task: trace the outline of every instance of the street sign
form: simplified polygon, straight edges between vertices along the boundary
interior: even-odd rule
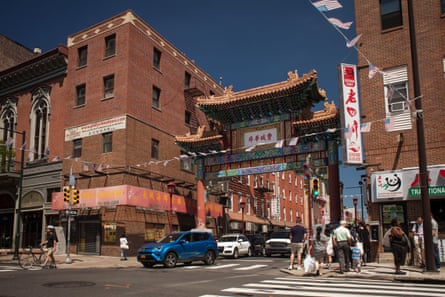
[[[77,210],[66,210],[66,215],[75,216],[77,216]]]

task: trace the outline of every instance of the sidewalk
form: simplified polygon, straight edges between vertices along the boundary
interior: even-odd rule
[[[440,272],[423,272],[421,268],[410,266],[403,266],[402,270],[408,273],[405,275],[395,275],[393,265],[389,263],[370,263],[362,267],[361,273],[349,272],[342,274],[337,273],[338,269],[338,263],[334,263],[331,270],[323,269],[321,277],[352,278],[377,279],[403,281],[439,283],[445,283],[445,268]],[[100,268],[114,268],[118,269],[127,268],[142,268],[141,264],[137,262],[136,257],[132,256],[125,261],[121,261],[119,257],[105,256],[90,255],[70,254],[71,261],[70,265],[66,263],[67,255],[56,255],[57,269],[77,269]],[[18,262],[12,259],[14,255],[10,254],[0,253],[0,265],[18,265]],[[289,270],[284,268],[279,271],[288,274],[298,276],[305,276],[304,270]]]

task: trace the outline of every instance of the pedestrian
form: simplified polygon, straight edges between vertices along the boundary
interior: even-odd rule
[[[335,229],[333,235],[333,242],[336,254],[340,267],[339,273],[342,274],[345,272],[349,272],[349,258],[351,238],[352,238],[349,230],[346,226],[346,220],[340,221],[340,226]]]
[[[358,238],[360,243],[361,241],[363,251],[362,262],[365,267],[366,263],[370,262],[371,257],[370,256],[371,247],[370,238],[370,234],[368,228],[369,225],[365,224],[362,220],[359,224],[358,231]]]
[[[316,265],[316,274],[318,275],[322,275],[321,269],[326,254],[327,246],[329,239],[323,232],[322,234],[322,226],[318,226],[316,229],[316,233],[314,237],[312,246],[313,250],[313,255],[315,259]]]
[[[391,222],[391,228],[385,233],[383,241],[384,246],[389,246],[393,254],[394,260],[395,270],[395,274],[405,274],[407,273],[401,270],[401,266],[405,265],[406,260],[406,256],[409,248],[409,241],[408,237],[400,226],[398,219],[394,218]]]
[[[359,245],[357,241],[352,241],[351,246],[351,258],[352,268],[355,272],[360,273],[361,271],[361,261],[363,253],[363,250],[361,245]]]
[[[129,243],[127,238],[125,232],[120,236],[120,251],[121,249],[120,256],[120,260],[122,261],[127,260],[126,253],[129,248]]]
[[[46,246],[46,255],[43,265],[42,263],[42,267],[47,268],[57,268],[55,259],[54,254],[56,252],[57,246],[57,241],[58,243],[57,237],[55,233],[55,228],[52,224],[47,226],[47,231],[46,240],[42,241],[39,246]],[[48,263],[51,259],[51,263],[48,267]]]
[[[413,227],[412,232],[413,232],[413,236],[415,247],[414,245],[415,265],[416,265],[423,268],[425,266],[424,255],[424,243],[423,222],[423,218],[419,216],[416,220],[416,222]]]
[[[295,255],[297,255],[297,270],[301,270],[303,248],[307,237],[307,230],[305,226],[301,224],[302,220],[301,217],[296,217],[296,225],[291,228],[290,233],[291,250],[289,270],[292,270],[294,267]]]
[[[436,271],[440,272],[440,264],[439,245],[439,237],[438,224],[436,220],[434,218],[433,214],[431,214],[431,223],[432,227],[433,243],[434,254],[436,269]]]

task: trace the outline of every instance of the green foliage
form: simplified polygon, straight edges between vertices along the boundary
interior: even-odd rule
[[[7,147],[4,141],[0,141],[0,168],[1,172],[8,172],[10,169],[12,165],[13,167],[15,156],[15,150],[16,149]]]

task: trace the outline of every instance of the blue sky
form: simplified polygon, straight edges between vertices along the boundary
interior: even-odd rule
[[[319,87],[325,89],[329,100],[338,103],[339,94],[337,72],[337,66],[341,63],[356,63],[357,53],[355,49],[346,47],[344,38],[335,29],[311,4],[309,0],[188,0],[165,0],[159,1],[137,0],[94,0],[62,1],[46,0],[42,1],[17,0],[4,2],[0,11],[0,33],[29,48],[41,47],[43,53],[56,47],[60,44],[66,44],[67,36],[114,16],[128,9],[132,10],[216,80],[222,79],[223,86],[233,85],[235,92],[285,80],[287,79],[287,72],[297,70],[301,75],[314,69],[318,71]],[[361,173],[349,166],[340,166],[341,179],[345,185],[345,205],[352,205],[352,196],[361,194],[359,188],[347,188],[357,187]],[[344,7],[327,13],[328,16],[337,18],[344,22],[354,21],[354,9],[352,0],[338,0]],[[341,31],[350,39],[355,38],[355,22],[350,29]]]

